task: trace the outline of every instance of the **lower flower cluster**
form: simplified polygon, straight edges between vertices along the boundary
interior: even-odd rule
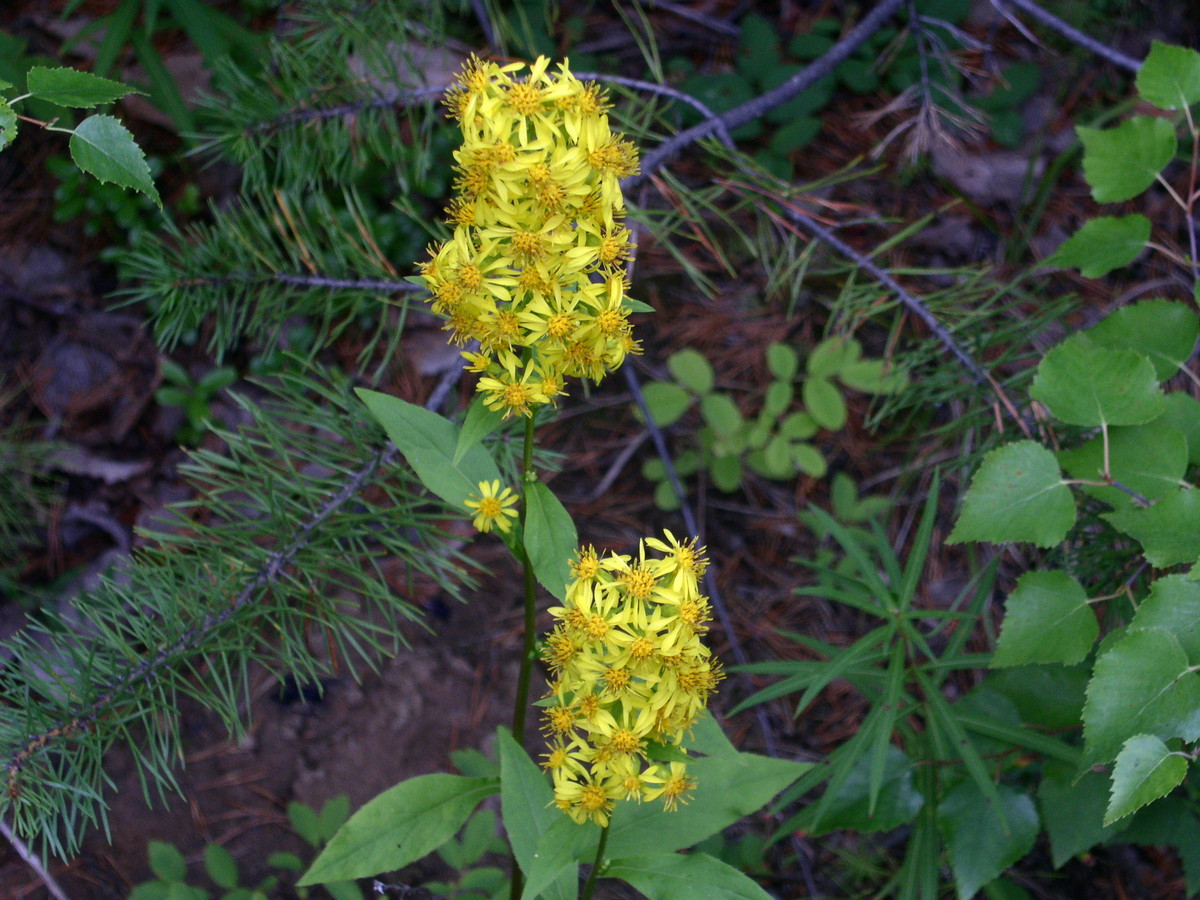
[[[708,563],[694,539],[680,542],[668,530],[664,540],[652,538],[641,540],[637,557],[609,554],[601,559],[593,548],[581,548],[571,566],[574,578],[568,587],[563,606],[549,610],[558,623],[545,641],[543,656],[554,677],[542,718],[549,745],[544,764],[553,776],[556,805],[580,824],[590,820],[605,826],[618,800],[661,800],[672,810],[696,784],[687,771],[687,754],[681,743],[722,677],[720,666],[701,641],[711,617],[711,607],[699,589],[699,579]]]

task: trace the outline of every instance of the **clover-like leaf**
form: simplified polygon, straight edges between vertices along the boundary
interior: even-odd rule
[[[1139,734],[1128,739],[1117,757],[1113,771],[1113,783],[1111,797],[1103,823],[1109,825],[1167,794],[1181,783],[1187,772],[1187,759],[1169,750],[1165,743],[1153,735]]]
[[[1017,586],[1006,600],[1005,615],[992,666],[1001,667],[1040,663],[1059,663],[1071,665],[1081,661],[1090,650],[1098,635],[1098,623],[1088,603],[1087,594],[1078,581],[1062,570],[1026,572],[1019,580]]]
[[[1138,72],[1135,83],[1139,95],[1148,102],[1162,109],[1170,110],[1192,105],[1200,100],[1200,54],[1190,48],[1166,44],[1156,40]]]
[[[1177,144],[1175,129],[1169,120],[1144,116],[1135,116],[1110,129],[1096,129],[1079,125],[1076,130],[1084,147],[1083,170],[1085,179],[1091,187],[1093,198],[1098,202],[1119,202],[1133,198],[1147,189],[1175,155]]]
[[[995,449],[985,456],[973,478],[963,503],[963,509],[947,542],[986,541],[997,543],[1012,541],[1030,542],[1042,547],[1050,547],[1061,542],[1077,517],[1074,499],[1061,474],[1059,465],[1052,452],[1034,441],[1020,441]]]
[[[1152,420],[1163,411],[1165,403],[1154,368],[1146,357],[1132,350],[1113,349],[1096,343],[1087,334],[1075,334],[1049,351],[1040,364],[1030,389],[1030,395],[1047,407],[1051,414],[1064,423],[1087,426],[1140,424]]]
[[[1079,269],[1084,278],[1098,278],[1133,261],[1143,250],[1150,236],[1151,224],[1148,218],[1139,213],[1118,217],[1105,216],[1088,220],[1078,231],[1057,248],[1055,252],[1044,261],[1045,265]]]
[[[1096,661],[1083,712],[1084,736],[1084,766],[1112,762],[1130,736],[1141,733],[1152,734],[1163,740],[1177,736],[1190,741],[1200,738],[1200,675],[1189,672],[1189,661],[1178,640],[1163,628],[1126,629]]]

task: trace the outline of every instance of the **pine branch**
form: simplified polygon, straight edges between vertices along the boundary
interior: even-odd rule
[[[1020,30],[1025,31],[1004,7],[1010,6],[1020,10],[1070,41],[1119,67],[1131,72],[1137,72],[1141,66],[1140,61],[1127,56],[1078,30],[1066,22],[1043,9],[1031,0],[991,0],[992,4],[1008,19],[1014,22]]]

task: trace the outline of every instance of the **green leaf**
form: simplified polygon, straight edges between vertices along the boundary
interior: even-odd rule
[[[870,756],[864,756],[856,760],[851,771],[829,803],[825,805],[818,823],[815,818],[816,805],[809,806],[797,821],[798,826],[814,837],[834,831],[845,829],[866,833],[891,830],[911,821],[924,805],[924,798],[913,782],[914,766],[911,759],[899,749],[889,745],[884,759],[880,787],[873,814],[870,810]]]
[[[908,384],[907,376],[888,360],[866,359],[848,363],[841,368],[838,374],[839,379],[847,386],[866,393],[881,394],[895,394],[905,389]]]
[[[494,432],[505,421],[502,411],[489,409],[485,404],[483,395],[477,394],[468,409],[459,433],[452,461],[453,465],[458,465],[468,451],[485,437]]]
[[[508,729],[501,727],[497,733],[501,772],[500,777],[502,813],[505,829],[515,857],[523,871],[528,871],[534,860],[534,853],[541,836],[557,818],[568,818],[552,805],[553,793],[544,773],[515,740]]]
[[[1200,331],[1200,318],[1188,304],[1164,299],[1149,299],[1118,309],[1085,333],[1094,343],[1115,349],[1131,349],[1149,358],[1160,382],[1174,375],[1191,359]]]
[[[967,900],[975,895],[983,885],[995,878],[1033,848],[1039,829],[1039,819],[1032,798],[1005,784],[998,787],[1000,803],[998,810],[970,780],[964,780],[944,797],[938,807],[938,822],[944,838],[959,897]]]
[[[732,399],[727,394],[720,393],[706,395],[701,401],[701,412],[705,421],[718,435],[725,436],[735,435],[743,428],[744,421],[740,411]]]
[[[1194,802],[1184,797],[1173,795],[1140,810],[1127,827],[1116,835],[1116,840],[1126,844],[1130,843],[1154,846],[1175,846],[1183,863],[1186,895],[1193,898],[1200,889],[1200,820],[1192,809]]]
[[[668,853],[692,846],[759,809],[794,781],[812,768],[811,764],[766,757],[748,753],[723,754],[698,758],[688,764],[688,774],[697,780],[697,786],[688,803],[673,811],[666,811],[660,802],[618,803],[612,818],[607,853],[614,858],[654,852]]]
[[[1135,116],[1110,129],[1103,130],[1080,126],[1075,129],[1083,145],[1083,173],[1097,202],[1119,202],[1133,198],[1147,189],[1175,155],[1177,144],[1174,124],[1165,119],[1142,116]]]
[[[654,313],[658,311],[652,306],[644,302],[626,295],[622,299],[622,306],[627,309],[632,313]]]
[[[1177,639],[1170,633],[1160,628],[1125,630],[1096,661],[1083,712],[1085,766],[1108,763],[1115,758],[1128,737],[1140,733],[1152,734],[1164,740],[1178,736],[1190,741],[1200,738],[1200,676],[1187,672],[1189,661]]]
[[[1148,508],[1131,508],[1104,514],[1104,518],[1121,531],[1131,536],[1141,544],[1147,560],[1156,567],[1163,568],[1182,563],[1194,562],[1200,554],[1200,491],[1193,489],[1182,489],[1174,492]]]
[[[667,382],[650,382],[642,387],[646,405],[655,424],[661,427],[666,427],[678,421],[693,403],[693,397],[684,389],[675,383]]]
[[[113,117],[101,115],[94,115],[84,120],[73,132],[69,142],[71,156],[80,169],[92,175],[103,183],[112,183],[145,193],[161,208],[162,204],[143,153],[128,130]]]
[[[1063,731],[1079,727],[1090,669],[1083,666],[1065,667],[1058,665],[1035,665],[997,671],[988,674],[981,687],[1007,697],[1016,708],[1022,721],[1049,730]]]
[[[714,373],[711,365],[703,354],[693,348],[686,348],[668,356],[667,367],[672,376],[680,385],[698,395],[705,395],[711,391],[714,383]]]
[[[788,381],[773,381],[768,387],[764,398],[763,415],[771,419],[776,419],[784,413],[792,403],[794,392],[792,384]]]
[[[409,779],[375,797],[350,818],[331,840],[297,884],[302,886],[369,876],[401,868],[423,857],[454,836],[481,800],[499,791],[500,786],[496,779],[465,777],[438,773]]]
[[[704,853],[695,852],[687,855],[668,853],[613,860],[604,873],[605,877],[616,878],[626,881],[650,900],[770,900],[771,895],[739,870]]]
[[[339,794],[327,800],[323,806],[319,815],[319,828],[320,840],[323,842],[329,839],[348,819],[351,809],[349,796],[345,794]]]
[[[1114,426],[1108,430],[1109,475],[1125,487],[1147,498],[1162,499],[1178,491],[1188,464],[1186,438],[1161,417],[1140,426]],[[1103,435],[1098,435],[1079,447],[1059,453],[1058,458],[1068,472],[1075,478],[1094,481],[1103,478],[1105,443]],[[1138,501],[1117,487],[1090,484],[1080,486],[1083,491],[1117,509],[1123,509]]]
[[[1000,543],[1010,541],[1029,541],[1041,547],[1051,547],[1061,542],[1075,521],[1076,511],[1073,496],[1061,476],[1058,463],[1052,452],[1033,441],[1018,441],[993,450],[986,455],[973,477],[964,501],[962,512],[946,542],[985,541]]]
[[[1111,799],[1103,823],[1109,825],[1169,793],[1182,782],[1187,772],[1187,759],[1180,754],[1174,753],[1156,736],[1140,733],[1127,740],[1115,762],[1112,779],[1113,783]]]
[[[549,488],[540,482],[528,483],[525,496],[526,512],[524,531],[524,544],[537,579],[551,594],[561,600],[565,598],[566,586],[570,579],[569,563],[578,545],[578,538],[575,525],[569,514]]]
[[[1194,465],[1200,463],[1200,401],[1183,392],[1178,391],[1166,394],[1166,402],[1163,414],[1155,421],[1165,427],[1169,427],[1183,434],[1187,442],[1188,452],[1188,462]]]
[[[1044,260],[1043,265],[1078,269],[1085,278],[1099,278],[1130,263],[1141,253],[1150,237],[1151,222],[1140,213],[1118,217],[1099,217],[1089,220],[1073,235],[1057,248],[1051,256]]]
[[[713,459],[709,465],[709,469],[713,484],[720,490],[726,493],[731,493],[737,490],[741,483],[743,473],[741,460],[736,456],[726,456]]]
[[[1162,109],[1170,110],[1190,106],[1200,100],[1200,54],[1189,48],[1171,45],[1155,40],[1136,77],[1135,84],[1139,95],[1148,102]]]
[[[820,342],[811,352],[807,361],[806,369],[809,376],[828,378],[838,374],[844,363],[857,359],[858,353],[854,350],[860,350],[858,343],[853,338],[831,337]]]
[[[1099,630],[1097,620],[1088,603],[1087,594],[1077,580],[1062,571],[1029,571],[1020,578],[1016,587],[1007,599],[1004,619],[992,665],[998,667],[1016,666],[1034,663],[1060,663],[1071,665],[1083,660],[1097,639]]]
[[[1189,580],[1186,575],[1174,574],[1159,578],[1151,586],[1150,593],[1139,605],[1130,624],[1131,628],[1161,628],[1171,633],[1179,642],[1191,665],[1200,665],[1200,583]]]
[[[111,102],[131,93],[143,93],[119,82],[66,67],[52,68],[37,66],[28,70],[27,89],[30,94],[60,106],[88,108]]]
[[[784,418],[780,424],[780,435],[793,440],[803,440],[811,437],[816,434],[820,427],[814,419],[805,412],[797,411],[790,414]]]
[[[1082,333],[1071,336],[1049,351],[1040,364],[1030,389],[1030,396],[1044,404],[1053,416],[1067,424],[1088,426],[1111,425],[1136,425],[1150,421],[1162,412],[1165,402],[1154,368],[1146,357],[1134,351],[1114,349],[1097,344],[1087,335]]]
[[[301,838],[314,847],[318,846],[323,838],[319,817],[315,810],[306,804],[296,801],[290,801],[287,810],[288,819],[293,828]]]
[[[794,379],[798,371],[799,363],[798,356],[794,348],[786,344],[776,342],[767,346],[766,357],[769,371],[777,381],[790,382]]]
[[[284,851],[280,851],[270,854],[267,858],[266,862],[269,867],[282,869],[295,872],[302,872],[305,867],[303,861],[294,853]]]
[[[802,392],[804,405],[811,416],[820,426],[829,430],[839,430],[845,423],[847,416],[847,408],[841,393],[835,385],[827,378],[813,376],[804,381]]]
[[[173,882],[182,882],[186,879],[187,871],[187,864],[179,850],[170,843],[152,840],[148,846],[148,852],[150,868],[155,875],[164,881]]]
[[[1050,841],[1053,865],[1057,869],[1077,854],[1087,851],[1113,834],[1115,830],[1104,825],[1103,820],[1109,792],[1107,775],[1100,772],[1087,772],[1077,779],[1074,773],[1062,767],[1048,768],[1042,779],[1038,792],[1042,822]]]
[[[205,866],[209,876],[218,887],[229,889],[238,886],[238,867],[232,856],[224,847],[214,843],[210,843],[205,846],[204,854]]]
[[[465,499],[478,492],[479,482],[500,480],[500,473],[494,461],[481,445],[473,445],[456,464],[454,460],[459,430],[453,423],[430,411],[392,396],[359,388],[357,394],[407,460],[422,483],[433,493],[466,515]]]
[[[0,150],[12,143],[18,132],[18,120],[15,113],[7,101],[0,97]]]

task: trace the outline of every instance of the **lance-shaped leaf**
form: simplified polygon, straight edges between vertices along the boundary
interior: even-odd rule
[[[467,777],[445,774],[432,774],[409,779],[375,797],[354,814],[333,837],[297,885],[302,886],[370,876],[401,868],[423,857],[453,837],[482,799],[497,792],[500,787],[496,779]]]
[[[1130,263],[1141,253],[1150,237],[1151,225],[1149,219],[1139,213],[1118,217],[1099,217],[1089,220],[1044,261],[1045,265],[1078,269],[1085,278],[1099,278]]]
[[[1027,541],[1042,547],[1051,547],[1061,542],[1075,521],[1076,511],[1073,497],[1062,477],[1059,465],[1052,452],[1034,441],[1018,441],[987,453],[973,477],[963,504],[963,510],[947,542],[986,541],[997,543],[1009,541]]]
[[[1097,344],[1087,334],[1076,334],[1054,347],[1040,363],[1029,393],[1032,397],[1045,405],[1052,415],[1064,423],[1085,426],[1118,425],[1135,425],[1150,421],[1162,412],[1165,402],[1154,368],[1146,357],[1134,351],[1114,349]]]
[[[1141,544],[1147,560],[1154,566],[1162,568],[1177,564],[1194,562],[1200,554],[1200,491],[1193,489],[1180,489],[1147,508],[1130,508],[1103,515],[1115,527],[1134,538]]]
[[[1097,202],[1119,202],[1133,198],[1147,189],[1175,155],[1177,144],[1175,126],[1165,119],[1136,115],[1113,128],[1102,130],[1077,125],[1076,131],[1084,147],[1083,162],[1084,177],[1092,189],[1092,195]]]
[[[1098,635],[1098,623],[1088,603],[1087,594],[1077,580],[1061,570],[1027,572],[1019,580],[1016,588],[1006,600],[1003,624],[992,665],[999,667],[1055,662],[1071,665],[1081,661],[1087,655]]]
[[[578,544],[578,536],[573,520],[557,498],[547,486],[539,482],[528,483],[525,497],[526,511],[524,534],[525,548],[538,581],[557,598],[563,599],[570,576],[569,564]]]
[[[83,108],[88,108],[111,102],[131,93],[143,93],[119,82],[88,73],[65,67],[48,68],[39,66],[30,69],[27,78],[27,90],[32,95],[60,106]]]
[[[73,131],[69,144],[71,157],[79,168],[105,183],[113,183],[142,192],[161,207],[161,202],[143,153],[130,132],[113,117],[102,115],[95,115],[86,119]]]
[[[1173,376],[1192,356],[1200,330],[1200,318],[1188,304],[1164,299],[1148,299],[1116,310],[1085,333],[1095,344],[1116,349],[1131,349],[1149,358],[1160,381]]]
[[[478,491],[479,482],[500,480],[500,473],[494,461],[479,443],[473,444],[456,463],[455,456],[460,430],[452,423],[435,413],[387,394],[361,389],[356,392],[411,466],[425,487],[454,507],[461,508],[466,516],[465,500]]]
[[[1173,752],[1157,737],[1147,734],[1138,734],[1128,739],[1118,756],[1113,770],[1111,798],[1104,819],[1105,825],[1109,825],[1169,793],[1183,780],[1187,771],[1187,760],[1182,755]]]
[[[614,860],[604,873],[605,877],[618,878],[627,882],[651,900],[770,900],[771,895],[739,870],[706,854],[697,852],[686,855],[667,853]]]
[[[1039,818],[1032,799],[1026,794],[1006,785],[999,785],[999,806],[989,800],[971,780],[964,780],[944,797],[938,808],[938,824],[944,838],[959,897],[964,900],[974,897],[982,886],[997,877],[1033,847],[1039,830]]]
[[[1187,656],[1175,636],[1160,628],[1126,629],[1096,661],[1083,711],[1085,767],[1112,762],[1130,735],[1141,733],[1152,734],[1163,740],[1178,736],[1190,741],[1200,738],[1200,676],[1190,672]]]
[[[1200,102],[1200,54],[1189,48],[1166,44],[1156,40],[1138,72],[1135,83],[1139,95],[1148,102],[1162,109],[1177,109]]]

